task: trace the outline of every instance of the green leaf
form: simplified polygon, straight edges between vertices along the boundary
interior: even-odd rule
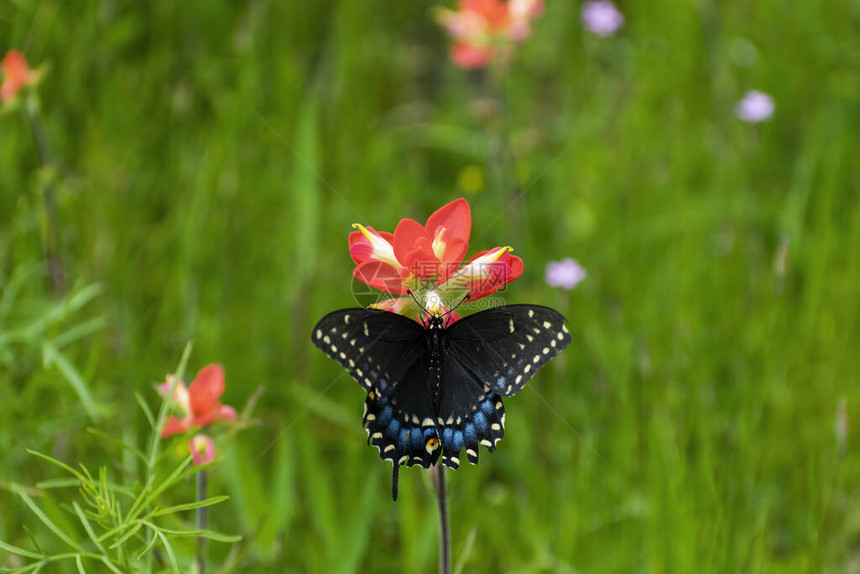
[[[136,521],[130,524],[131,528],[121,536],[114,541],[109,547],[111,550],[115,549],[123,544],[140,530],[144,523],[141,521]]]
[[[190,470],[186,471],[192,460],[192,456],[188,455],[183,461],[163,482],[156,487],[146,496],[137,500],[132,507],[127,516],[129,519],[133,518],[156,499],[163,492],[186,477],[198,472],[203,466],[192,467]]]
[[[221,542],[235,543],[242,540],[242,536],[220,533],[209,530],[179,530],[161,529],[163,533],[179,537],[201,537]]]
[[[104,317],[97,317],[78,324],[65,331],[52,339],[52,343],[59,349],[77,340],[102,329],[106,326],[106,321]]]
[[[219,496],[213,497],[200,501],[177,505],[154,511],[145,518],[150,518],[198,508],[211,506],[230,499],[229,496]]]
[[[103,554],[107,554],[105,549],[98,539],[89,521],[77,501],[73,501],[73,508],[87,534],[96,546]]]
[[[151,429],[155,429],[156,424],[154,416],[149,406],[143,396],[139,392],[135,392],[134,395],[137,402],[143,411],[146,418],[149,424]]]
[[[42,521],[45,526],[64,542],[70,546],[75,550],[79,552],[84,552],[84,549],[54,524],[26,493],[23,489],[16,485],[14,490],[36,516]]]
[[[49,479],[37,482],[36,487],[42,490],[47,490],[51,489],[75,487],[76,488],[81,486],[81,481],[73,478],[57,478],[53,479]]]
[[[154,525],[149,524],[147,525],[155,529],[157,535],[161,541],[168,555],[174,574],[179,574],[179,567],[172,547],[170,543],[166,537],[163,532],[156,528]]]
[[[112,571],[117,574],[123,574],[123,572],[111,561],[105,556],[101,556],[103,557],[100,557],[101,561]]]
[[[42,345],[43,357],[43,361],[45,368],[56,367],[69,383],[80,399],[84,408],[91,420],[97,421],[99,418],[94,401],[86,384],[78,371],[72,364],[52,343],[44,342]]]
[[[158,540],[157,536],[153,531],[151,538],[139,553],[137,554],[136,559],[139,560],[143,558],[154,546]]]
[[[0,548],[10,553],[29,558],[38,559],[44,558],[42,555],[20,548],[4,542],[0,540]]]
[[[77,478],[81,482],[85,481],[85,476],[80,472],[71,467],[65,463],[54,458],[34,450],[26,449],[28,453],[51,463],[65,470]]]

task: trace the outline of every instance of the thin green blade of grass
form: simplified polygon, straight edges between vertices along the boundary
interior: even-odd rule
[[[77,515],[88,536],[95,545],[103,554],[107,554],[106,550],[99,540],[90,522],[85,513],[76,500],[72,505],[76,515]]]
[[[164,533],[160,530],[151,525],[148,526],[155,529],[156,534],[160,540],[168,556],[174,574],[179,574],[179,566],[172,546]]]
[[[239,535],[232,535],[213,531],[208,529],[200,530],[175,530],[162,528],[161,531],[172,536],[183,537],[202,537],[220,542],[233,543],[241,541],[243,537]]]
[[[78,552],[86,552],[83,548],[56,525],[35,503],[30,496],[26,494],[22,488],[16,486],[15,490],[18,495],[42,523],[50,530],[61,540]]]
[[[44,556],[21,548],[7,543],[0,540],[0,548],[12,554],[18,555],[24,557],[35,559],[43,559]]]
[[[66,471],[76,477],[79,481],[83,481],[87,478],[80,472],[59,460],[34,450],[27,449],[28,453],[51,463]]]
[[[151,518],[199,508],[211,506],[229,500],[229,496],[215,496],[204,500],[167,507],[150,513],[146,518],[147,519]]]
[[[90,391],[87,385],[78,371],[72,364],[52,343],[44,342],[42,345],[43,357],[43,361],[45,368],[56,367],[71,386],[80,399],[83,406],[89,417],[93,421],[98,421],[100,417]]]

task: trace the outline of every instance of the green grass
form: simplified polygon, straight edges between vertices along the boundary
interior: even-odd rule
[[[860,419],[856,357],[860,347],[860,143],[859,9],[856,2],[624,2],[627,27],[615,38],[595,39],[581,29],[578,3],[553,0],[506,75],[475,76],[451,66],[445,37],[428,15],[433,3],[372,1],[76,3],[0,1],[0,52],[21,47],[32,63],[52,64],[40,90],[44,125],[60,171],[39,170],[38,154],[21,113],[0,116],[0,295],[20,285],[8,309],[0,303],[0,540],[32,550],[25,524],[46,549],[53,543],[11,488],[57,476],[53,468],[26,454],[29,447],[71,464],[112,465],[118,454],[85,429],[92,426],[142,445],[148,425],[133,397],[136,390],[158,403],[150,384],[172,370],[189,339],[195,343],[188,371],[220,361],[228,372],[224,402],[239,406],[264,384],[257,425],[220,450],[223,462],[210,471],[211,494],[232,497],[209,512],[215,531],[243,533],[241,572],[430,572],[436,568],[436,515],[429,479],[418,468],[401,472],[401,501],[389,501],[390,469],[366,443],[360,420],[363,392],[340,369],[309,344],[310,328],[325,312],[353,304],[346,238],[354,221],[391,231],[402,216],[423,220],[440,205],[465,194],[473,209],[472,252],[509,243],[526,262],[525,274],[504,293],[506,301],[549,304],[567,315],[575,343],[507,405],[507,434],[496,452],[449,475],[454,558],[468,572],[721,573],[853,572],[860,568],[860,472],[854,422]],[[49,179],[56,179],[61,251],[73,294],[97,283],[98,293],[77,308],[55,300],[37,266],[43,257],[42,193]],[[774,95],[777,112],[770,123],[752,127],[733,117],[734,103],[752,87]],[[570,255],[587,267],[588,279],[570,294],[545,286],[544,264]],[[74,531],[75,518],[58,492],[35,492],[37,503],[62,528]],[[457,178],[470,165],[481,169],[487,185],[466,195]],[[852,425],[842,452],[834,429],[841,399]],[[788,249],[785,275],[774,265],[784,241]],[[500,158],[499,142],[512,141],[513,158]],[[230,546],[212,543],[212,557],[222,560]]]

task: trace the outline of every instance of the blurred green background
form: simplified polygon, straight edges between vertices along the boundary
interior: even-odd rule
[[[346,237],[354,221],[391,231],[402,216],[421,220],[454,197],[467,196],[474,214],[471,253],[509,243],[525,261],[525,273],[504,293],[507,301],[551,305],[567,315],[575,343],[507,404],[507,434],[496,452],[449,474],[454,560],[467,572],[657,573],[860,572],[860,469],[854,421],[859,419],[860,247],[860,5],[857,1],[777,2],[651,0],[619,3],[628,23],[615,37],[599,39],[582,29],[579,2],[552,0],[507,70],[472,73],[454,68],[447,55],[448,40],[430,16],[432,1],[80,2],[0,1],[0,52],[21,48],[33,65],[51,64],[39,92],[45,136],[56,161],[44,169],[21,112],[0,116],[0,302],[0,539],[32,548],[22,525],[41,526],[9,488],[58,475],[57,470],[25,453],[27,447],[119,474],[117,453],[86,430],[89,426],[142,443],[148,428],[132,393],[158,400],[151,386],[174,368],[187,341],[195,342],[187,378],[210,361],[225,365],[228,403],[239,407],[264,384],[257,425],[219,448],[220,464],[210,471],[211,492],[232,497],[209,513],[216,530],[243,534],[240,572],[432,572],[436,567],[437,516],[428,477],[417,467],[401,472],[401,500],[390,501],[390,469],[366,443],[361,421],[363,391],[336,366],[308,343],[311,326],[326,312],[353,304]],[[52,187],[57,203],[57,246],[70,296],[55,295],[44,271],[46,223],[42,197]],[[772,121],[750,126],[733,115],[735,102],[753,87],[769,92],[777,104]],[[570,293],[544,284],[545,265],[572,256],[588,270],[587,280]],[[61,521],[64,492],[38,493],[38,502]],[[231,548],[212,543],[215,562]]]

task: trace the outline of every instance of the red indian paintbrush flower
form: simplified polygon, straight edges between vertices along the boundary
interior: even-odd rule
[[[23,87],[34,84],[38,81],[39,73],[30,69],[26,60],[22,53],[16,50],[11,50],[4,57],[0,65],[0,71],[2,71],[3,79],[2,85],[0,85],[0,101],[5,102],[9,101],[14,98]]]
[[[471,225],[470,207],[465,199],[459,198],[438,209],[428,219],[425,226],[409,218],[401,220],[393,233],[379,232],[373,228],[355,224],[359,230],[349,235],[350,254],[357,265],[353,273],[356,279],[370,286],[395,295],[404,295],[409,291],[423,299],[429,308],[468,294],[472,301],[490,294],[522,274],[523,260],[510,254],[511,247],[499,247],[476,254],[465,265],[460,266],[467,251]],[[398,312],[408,312],[411,300],[402,298],[390,300],[379,306]]]
[[[165,383],[158,386],[158,391],[163,395],[167,395],[172,387],[174,388],[172,402],[183,413],[183,417],[171,416],[167,421],[161,433],[162,438],[186,432],[192,428],[203,427],[220,420],[236,420],[236,412],[232,407],[220,404],[218,400],[224,389],[224,372],[222,366],[218,364],[211,364],[201,369],[190,386],[187,389],[183,381],[174,381],[170,376]]]
[[[505,53],[510,51],[512,42],[521,42],[529,36],[531,31],[530,21],[542,13],[544,8],[542,0],[510,0],[506,2],[499,0],[460,0],[458,10],[454,11],[443,8],[436,9],[436,18],[452,38],[451,55],[452,59],[457,66],[466,69],[480,68],[487,65],[500,52]]]

